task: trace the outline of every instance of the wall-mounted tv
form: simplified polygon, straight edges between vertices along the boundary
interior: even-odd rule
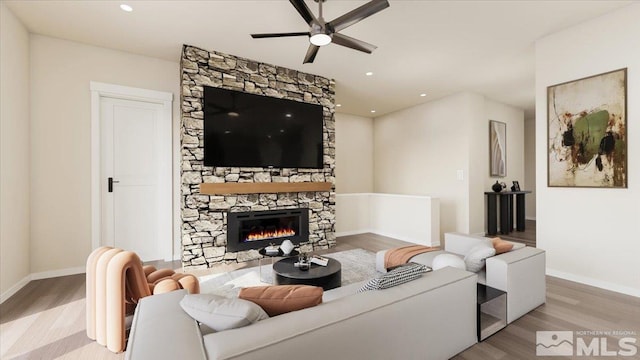
[[[239,167],[313,168],[323,168],[323,107],[319,105],[253,94],[237,91],[204,86],[204,166]]]

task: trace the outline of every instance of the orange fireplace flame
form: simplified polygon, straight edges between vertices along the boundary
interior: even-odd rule
[[[253,241],[267,239],[285,237],[291,236],[295,236],[296,232],[292,229],[287,228],[287,229],[266,230],[256,231],[249,233],[245,241]]]

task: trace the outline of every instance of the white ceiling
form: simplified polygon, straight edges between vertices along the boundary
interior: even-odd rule
[[[626,5],[633,1],[411,1],[389,0],[390,7],[341,32],[376,45],[378,49],[370,55],[332,44],[321,48],[313,64],[301,64],[309,44],[306,37],[267,39],[251,39],[249,33],[308,31],[306,24],[287,0],[273,1],[162,1],[140,0],[102,1],[57,0],[31,1],[3,0],[31,32],[173,61],[179,61],[182,44],[189,44],[336,79],[336,101],[344,105],[337,111],[370,117],[374,117],[461,91],[472,91],[523,109],[531,116],[534,108],[534,43],[537,39]],[[324,5],[324,18],[330,20],[361,5],[367,1],[328,0]],[[127,3],[135,9],[130,14],[119,9],[120,3]],[[306,0],[310,9],[317,14],[317,4],[311,0]],[[367,71],[373,72],[374,76],[364,76]]]

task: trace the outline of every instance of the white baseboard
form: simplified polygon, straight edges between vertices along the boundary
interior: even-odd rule
[[[35,280],[51,278],[85,273],[86,269],[83,265],[83,267],[79,267],[62,269],[42,272],[32,273],[26,276],[13,286],[9,289],[0,295],[0,303],[2,303],[12,296],[29,283],[30,281]]]
[[[0,295],[0,303],[4,303],[5,301],[16,293],[29,283],[31,279],[31,274],[29,274],[19,281],[6,291]]]
[[[525,216],[526,221],[527,220],[531,220],[536,221],[536,217],[535,216],[531,217],[533,216]]]
[[[640,297],[640,289],[620,285],[600,280],[573,274],[547,268],[546,273],[547,275],[560,278],[571,281],[612,291],[636,297]]]
[[[354,235],[360,234],[374,232],[370,229],[359,229],[361,230],[356,230],[340,232],[336,232],[336,237],[340,237]]]
[[[78,274],[86,272],[86,269],[83,265],[82,267],[78,267],[62,269],[42,272],[34,273],[31,274],[31,280],[36,280],[49,278],[65,276]]]

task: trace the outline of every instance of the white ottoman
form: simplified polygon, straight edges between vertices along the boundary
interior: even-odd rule
[[[461,269],[466,271],[466,266],[464,260],[458,256],[451,254],[440,254],[433,259],[432,268],[434,271],[448,266]]]

